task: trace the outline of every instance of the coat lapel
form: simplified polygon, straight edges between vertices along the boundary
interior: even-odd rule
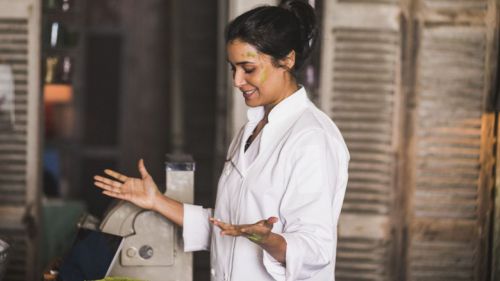
[[[243,141],[243,136],[245,131],[245,127],[240,130],[240,131],[236,139],[231,148],[230,152],[228,156],[229,160],[230,161],[233,168],[237,170],[241,177],[242,175],[243,177],[243,170],[241,142]]]
[[[257,165],[273,151],[276,146],[282,141],[285,134],[297,120],[310,103],[304,88],[300,88],[298,92],[284,100],[271,111],[269,118],[269,122],[264,128],[262,132],[259,154],[254,163],[248,167],[244,167],[244,147],[245,137],[249,136],[251,131],[263,115],[263,108],[258,108],[250,109],[248,113],[249,121],[240,131],[235,141],[232,145],[229,157],[233,167],[237,170],[241,177],[245,177],[250,167]]]

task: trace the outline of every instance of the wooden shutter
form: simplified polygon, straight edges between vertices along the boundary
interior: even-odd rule
[[[415,95],[416,110],[412,124],[414,128],[410,153],[410,180],[408,188],[409,223],[407,280],[486,280],[487,270],[487,240],[488,230],[486,219],[487,190],[491,181],[492,166],[493,114],[485,114],[485,104],[489,90],[488,61],[492,59],[491,27],[487,22],[488,7],[494,1],[478,0],[420,0],[418,4],[417,18],[418,26]]]
[[[395,274],[392,269],[396,238],[394,234],[394,207],[397,160],[396,154],[399,144],[399,121],[401,97],[400,81],[401,49],[400,7],[397,0],[364,1],[360,0],[346,0],[342,1],[325,1],[323,32],[320,100],[322,109],[329,114],[341,130],[351,154],[348,185],[339,224],[339,235],[336,265],[336,280],[390,280]]]
[[[12,70],[14,81],[14,94],[15,122],[8,126],[4,121],[0,130],[0,237],[8,241],[10,245],[9,262],[4,279],[9,281],[24,280],[38,280],[36,258],[36,225],[38,221],[39,159],[39,122],[40,118],[39,105],[39,30],[40,26],[38,1],[24,0],[0,0],[0,64],[8,64]]]

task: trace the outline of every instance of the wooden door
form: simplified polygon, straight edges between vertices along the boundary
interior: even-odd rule
[[[7,78],[4,70],[1,84],[6,85],[11,81],[13,88],[13,105],[14,115],[6,118],[5,111],[0,113],[0,237],[10,243],[9,262],[4,280],[14,281],[19,280],[39,280],[35,276],[38,272],[36,244],[38,235],[37,230],[39,223],[39,190],[41,186],[39,182],[40,166],[40,118],[39,63],[40,14],[39,1],[29,0],[0,0],[0,65],[10,73],[13,79]]]
[[[469,1],[419,0],[416,4],[417,33],[415,67],[414,107],[409,125],[413,128],[411,135],[408,158],[409,172],[407,185],[408,211],[407,269],[406,280],[486,280],[488,259],[487,237],[489,232],[488,211],[492,183],[494,115],[487,112],[492,81],[490,62],[495,61],[493,40],[496,5],[494,1],[483,0]]]
[[[336,266],[336,280],[396,280],[396,265],[399,261],[396,257],[395,251],[398,247],[396,198],[398,157],[397,153],[400,143],[400,121],[402,97],[401,82],[401,52],[402,48],[401,9],[398,1],[339,1],[324,1],[322,55],[320,100],[322,109],[329,114],[341,130],[351,154],[348,185],[339,224],[339,229]]]
[[[494,71],[497,58],[498,7],[495,0],[385,0],[375,1],[353,0],[325,1],[323,33],[320,100],[323,110],[329,114],[342,131],[352,156],[349,171],[349,181],[339,227],[339,238],[336,273],[337,280],[486,280],[488,273],[488,237],[490,221],[494,131],[494,114],[489,112]]]

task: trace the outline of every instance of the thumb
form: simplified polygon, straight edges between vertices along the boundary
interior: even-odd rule
[[[149,174],[144,164],[144,160],[142,158],[139,160],[138,167],[139,171],[141,175],[141,176],[143,179],[149,176]]]
[[[270,217],[266,220],[266,224],[268,227],[272,227],[274,223],[275,224],[278,220],[278,218],[276,217]]]

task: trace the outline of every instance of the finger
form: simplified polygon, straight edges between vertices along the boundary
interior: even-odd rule
[[[94,180],[100,182],[104,183],[105,184],[111,186],[115,188],[119,188],[123,185],[121,184],[123,183],[116,181],[100,176],[96,176],[98,175],[94,176]]]
[[[149,174],[145,166],[144,162],[145,161],[141,158],[138,165],[139,171],[143,179],[149,176]]]
[[[244,233],[246,232],[250,232],[253,227],[254,229],[255,225],[246,224],[244,225],[238,225],[236,226],[240,232]]]
[[[119,188],[115,188],[111,186],[105,184],[101,182],[96,182],[98,181],[94,182],[94,185],[104,190],[117,193],[121,193],[121,192]]]
[[[221,235],[239,236],[243,234],[239,231],[240,227],[238,226],[233,225],[225,223],[219,220],[213,220],[212,223],[221,229]]]
[[[241,236],[243,233],[236,228],[231,228],[233,229],[229,229],[223,230],[221,231],[221,235],[236,236]]]
[[[212,217],[210,218],[209,219],[209,220],[213,225],[218,227],[222,229],[220,225],[220,221],[219,220]]]
[[[249,235],[255,233],[262,233],[266,232],[265,229],[262,228],[262,226],[255,226],[250,225],[250,226],[240,228],[239,231],[245,234]]]
[[[232,228],[233,226],[229,224],[223,222],[218,219],[216,219],[212,218],[212,223],[220,228],[224,230]]]
[[[113,170],[107,169],[106,170],[105,168],[104,173],[114,178],[120,180],[118,181],[124,182],[128,180],[128,177]]]

